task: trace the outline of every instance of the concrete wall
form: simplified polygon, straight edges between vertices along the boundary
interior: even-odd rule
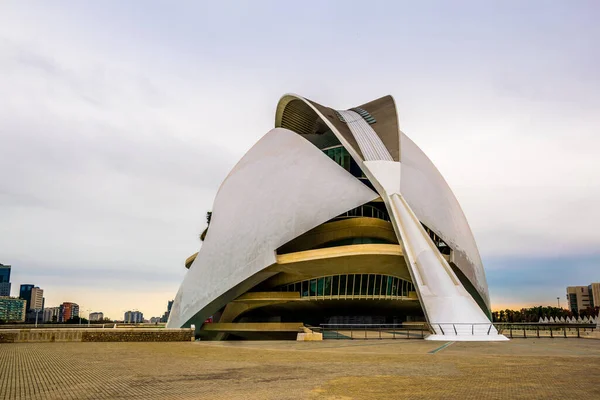
[[[91,321],[90,326],[86,323],[82,324],[49,323],[39,323],[37,327],[34,323],[13,323],[0,325],[0,330],[13,329],[49,329],[53,330],[58,329],[101,329],[117,327],[118,328],[144,328],[149,329],[164,328],[167,323],[160,323],[156,324],[152,323],[143,323],[133,324],[118,322],[97,322]]]
[[[24,329],[4,329],[0,330],[0,343],[28,343],[51,342],[176,342],[189,341],[193,340],[194,334],[191,329],[142,329],[138,328],[136,329]]]

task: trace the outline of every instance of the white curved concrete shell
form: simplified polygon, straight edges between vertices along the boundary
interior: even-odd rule
[[[330,219],[344,212],[374,199],[378,196],[307,141],[295,133],[285,129],[278,128],[270,131],[254,145],[233,169],[221,186],[215,200],[210,228],[202,247],[186,276],[175,298],[167,327],[180,327],[195,324],[199,327],[203,321],[229,302],[269,276],[259,274],[267,267],[276,263],[275,250],[287,242]]]
[[[386,211],[402,250],[404,261],[398,261],[398,271],[407,267],[425,316],[434,334],[428,338],[434,340],[506,340],[491,324],[489,319],[490,305],[485,273],[474,238],[462,209],[445,180],[429,159],[399,128],[393,99],[388,96],[349,110],[333,110],[296,95],[286,95],[281,99],[277,108],[275,129],[266,134],[238,163],[222,185],[216,197],[209,232],[176,297],[168,325],[174,327],[197,325],[232,301],[273,276],[277,249],[341,214],[370,202]],[[342,147],[360,170],[352,173],[347,161],[333,161],[323,152]]]
[[[415,143],[403,133],[400,132],[402,158],[401,177],[401,192],[414,213],[421,222],[432,230],[446,242],[453,250],[453,261],[467,277],[481,296],[488,310],[490,305],[486,278],[481,259],[471,230],[466,218],[456,198],[441,174],[429,159]]]

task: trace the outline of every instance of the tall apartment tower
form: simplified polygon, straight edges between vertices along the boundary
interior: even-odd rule
[[[172,306],[173,306],[174,300],[169,300],[168,303],[167,310],[160,319],[160,322],[164,322],[164,323],[168,322],[168,321]]]
[[[21,284],[20,287],[19,294],[19,298],[26,301],[26,311],[29,311],[30,307],[31,294],[31,290],[35,287],[33,284]]]
[[[11,265],[5,265],[0,263],[0,296],[10,296],[11,286],[10,279]]]
[[[31,291],[30,304],[30,308],[31,310],[35,310],[42,311],[44,307],[44,304],[43,289],[42,289],[38,287],[34,287]]]
[[[43,290],[36,286],[31,284],[22,284],[20,287],[19,299],[20,298],[27,301],[26,308],[28,312],[32,310],[43,310],[44,302],[43,294]]]
[[[59,318],[60,316],[59,322],[65,322],[75,317],[79,317],[79,305],[75,303],[67,302],[63,302],[60,306],[60,313]]]

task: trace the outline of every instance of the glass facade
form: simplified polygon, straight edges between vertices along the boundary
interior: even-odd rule
[[[335,275],[325,276],[297,282],[281,286],[274,289],[275,291],[292,292],[300,292],[301,297],[327,298],[331,297],[354,298],[379,298],[392,299],[409,298],[409,293],[415,291],[414,285],[410,282],[394,276],[375,274],[347,274],[343,275]]]
[[[451,249],[444,241],[425,225],[421,224],[430,237],[434,244],[440,252],[442,254],[446,255],[450,255],[451,253]]]
[[[374,189],[371,183],[364,174],[361,169],[348,152],[342,145],[328,148],[322,150],[324,153],[339,165],[359,179],[370,188]],[[390,221],[390,219],[384,205],[380,208],[370,205],[362,205],[339,216],[336,218],[353,217],[365,217],[378,218],[383,220]]]
[[[11,265],[4,265],[0,263],[0,283],[6,283],[10,282]]]
[[[10,277],[11,269],[11,265],[4,265],[0,263],[0,296],[10,296],[11,290]]]
[[[572,312],[578,313],[577,297],[576,294],[571,294],[573,293],[569,294],[568,293],[569,307]]]
[[[352,158],[346,149],[342,146],[335,146],[337,147],[328,148],[323,150],[324,153],[339,165],[351,173],[356,177],[361,178],[366,178],[362,172],[360,168]]]

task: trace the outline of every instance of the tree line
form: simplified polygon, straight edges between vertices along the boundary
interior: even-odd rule
[[[511,310],[509,309],[492,312],[493,322],[538,322],[540,318],[546,317],[563,318],[571,317],[575,318],[582,317],[594,317],[598,315],[600,311],[599,305],[593,308],[591,307],[581,310],[577,313],[571,312],[570,310],[557,307],[545,306],[537,306],[529,308],[523,308],[520,310]]]

